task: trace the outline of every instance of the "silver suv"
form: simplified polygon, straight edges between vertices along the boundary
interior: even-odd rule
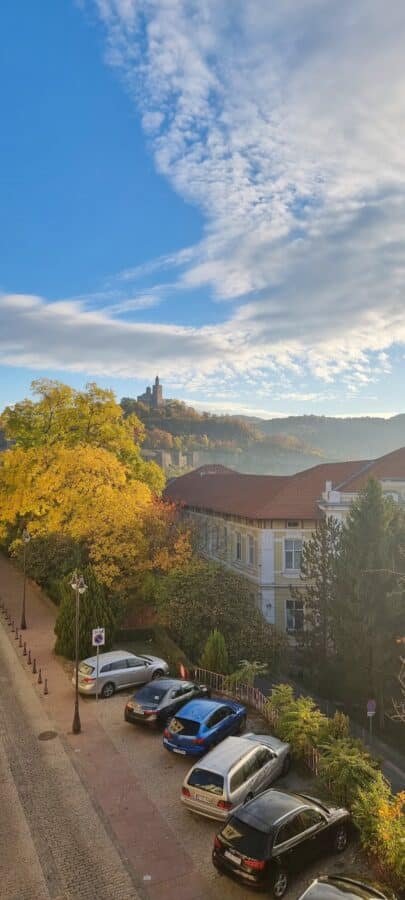
[[[181,796],[183,803],[192,811],[212,819],[225,820],[236,806],[249,800],[269,786],[277,777],[287,774],[290,766],[290,745],[282,742],[271,735],[248,733],[240,737],[228,737],[195,764],[184,779]]]
[[[163,660],[153,656],[138,656],[122,649],[99,654],[98,667],[98,685],[96,685],[97,679],[97,657],[95,656],[86,659],[79,664],[79,691],[84,694],[95,695],[97,686],[99,694],[103,697],[110,697],[118,690],[142,684],[169,673],[169,665]],[[71,684],[75,685],[75,670],[74,670]]]

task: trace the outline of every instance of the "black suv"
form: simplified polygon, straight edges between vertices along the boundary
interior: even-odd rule
[[[347,847],[350,813],[345,809],[326,806],[323,802],[303,794],[280,791],[270,789],[238,808],[215,838],[213,853],[213,863],[220,870],[247,886],[258,889],[270,889],[276,898],[283,897],[287,889],[290,876],[321,855],[332,851],[341,852]]]

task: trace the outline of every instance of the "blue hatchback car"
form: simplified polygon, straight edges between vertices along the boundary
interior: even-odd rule
[[[197,699],[187,703],[169,723],[164,732],[163,743],[167,750],[183,755],[199,756],[209,750],[229,735],[239,734],[245,729],[247,712],[246,707],[232,700],[222,700]]]

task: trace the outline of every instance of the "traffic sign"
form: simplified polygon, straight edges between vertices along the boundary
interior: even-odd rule
[[[105,628],[96,628],[92,630],[92,645],[97,647],[105,645]]]
[[[374,716],[376,712],[376,701],[373,699],[369,699],[367,703],[367,716],[370,717]]]

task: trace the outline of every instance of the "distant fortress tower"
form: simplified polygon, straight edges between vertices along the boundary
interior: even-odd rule
[[[137,401],[143,403],[151,408],[156,409],[164,405],[163,394],[163,390],[162,386],[159,381],[159,377],[157,375],[152,389],[149,385],[146,389],[145,393],[137,397]]]

